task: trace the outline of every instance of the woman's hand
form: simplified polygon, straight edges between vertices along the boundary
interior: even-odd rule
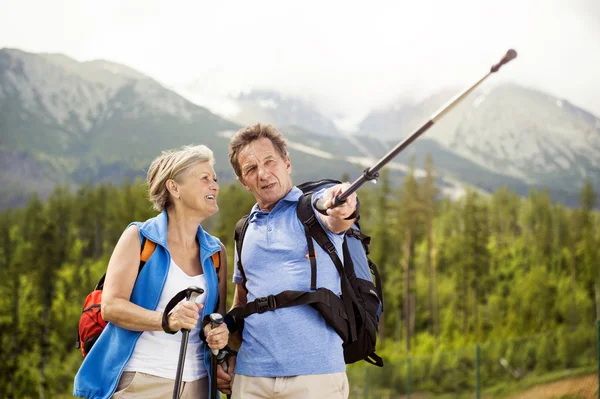
[[[191,301],[182,301],[173,308],[173,310],[168,317],[168,321],[169,329],[173,331],[178,331],[182,329],[192,330],[198,322],[199,316],[199,310],[203,308],[203,304],[197,304]]]
[[[206,342],[208,346],[212,349],[223,349],[227,345],[229,338],[229,331],[225,322],[217,327],[211,329],[210,323],[205,326],[204,330],[206,338]]]

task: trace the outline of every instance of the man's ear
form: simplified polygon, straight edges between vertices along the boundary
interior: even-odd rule
[[[291,175],[292,169],[291,164],[291,160],[289,154],[287,154],[284,161],[285,161],[286,168],[288,175]]]

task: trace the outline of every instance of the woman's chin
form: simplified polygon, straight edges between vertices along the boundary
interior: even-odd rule
[[[211,216],[215,214],[219,211],[219,208],[217,204],[214,204],[209,210],[209,215],[207,216]]]

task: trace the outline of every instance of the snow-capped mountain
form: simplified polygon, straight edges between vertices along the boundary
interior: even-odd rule
[[[56,184],[75,186],[88,182],[112,181],[118,183],[125,177],[142,176],[150,161],[163,150],[187,144],[207,144],[213,151],[216,159],[215,170],[224,183],[234,178],[227,156],[228,138],[241,126],[221,118],[204,108],[194,104],[155,81],[124,66],[105,61],[79,62],[61,55],[33,54],[18,50],[2,49],[0,53],[0,186],[0,208],[23,204],[30,192],[36,191],[44,198]],[[298,181],[319,179],[324,176],[339,178],[346,172],[355,177],[360,171],[360,167],[337,155],[333,159],[315,150],[320,144],[329,145],[326,137],[303,130],[301,135],[290,134],[290,151],[294,159],[294,178]],[[301,141],[309,136],[314,140],[306,145]],[[284,100],[284,107],[294,108],[288,100]]]
[[[482,94],[476,98],[455,131],[446,137],[439,136],[438,139],[445,140],[445,145],[457,153],[491,170],[518,178],[532,184],[556,187],[576,189],[585,178],[589,177],[596,183],[600,181],[600,119],[590,120],[583,112],[565,101],[537,92],[514,86],[502,86],[486,95]]]
[[[44,195],[53,184],[77,184],[107,180],[118,182],[125,176],[141,175],[149,160],[165,149],[182,145],[202,142],[212,147],[223,170],[227,169],[226,140],[217,138],[215,133],[240,127],[190,102],[151,79],[127,67],[106,61],[78,62],[62,55],[27,53],[19,50],[1,49],[0,55],[0,152],[2,163],[11,166],[0,171],[0,182],[11,194],[41,189]]]
[[[238,124],[220,117],[134,70],[108,61],[79,62],[59,54],[32,54],[17,50],[1,49],[0,58],[0,207],[22,204],[29,191],[36,190],[43,196],[57,184],[77,185],[87,182],[111,181],[120,182],[124,176],[142,176],[150,160],[163,150],[187,144],[206,143],[215,153],[217,174],[226,182],[234,177],[227,159],[228,138],[243,125],[256,122],[273,123],[285,134],[294,163],[293,178],[298,182],[326,177],[339,178],[346,174],[354,181],[366,167],[372,166],[396,144],[424,122],[455,94],[454,90],[443,91],[417,104],[405,103],[372,113],[361,124],[361,131],[355,135],[339,132],[334,123],[308,103],[272,92],[250,92],[234,99],[250,117]],[[489,192],[505,185],[524,195],[531,188],[548,187],[551,195],[574,206],[583,177],[589,177],[596,188],[600,186],[600,122],[598,118],[563,100],[517,86],[509,85],[475,92],[388,165],[393,184],[399,186],[413,155],[419,168],[426,153],[432,155],[442,191],[449,195],[461,194],[466,184]]]
[[[261,90],[254,90],[247,93],[242,93],[235,98],[239,107],[239,111],[232,119],[241,124],[250,124],[259,121],[266,123],[270,123],[276,126],[301,126],[310,131],[323,135],[338,135],[339,131],[331,120],[323,115],[311,104],[298,98],[290,96],[286,96],[273,91]]]
[[[0,112],[3,128],[18,127],[21,133],[2,135],[1,147],[20,150],[40,150],[57,154],[78,147],[88,147],[105,138],[103,134],[113,134],[104,130],[116,117],[132,120],[140,118],[170,117],[193,123],[204,119],[225,126],[233,126],[202,108],[194,105],[184,98],[164,88],[157,82],[124,66],[105,61],[79,62],[62,55],[48,54],[31,54],[17,50],[5,49],[0,51]],[[45,134],[39,134],[42,128]]]
[[[568,102],[531,89],[509,84],[473,93],[429,130],[419,140],[421,145],[434,146],[427,141],[435,142],[439,150],[452,153],[472,163],[475,168],[517,180],[528,186],[541,186],[568,192],[576,192],[586,178],[590,178],[594,185],[600,186],[600,119]],[[424,123],[453,96],[445,91],[427,99],[420,104],[391,107],[371,114],[360,124],[363,133],[392,139],[394,132],[402,132],[401,137],[405,136]],[[446,165],[435,162],[442,168],[450,168]],[[432,158],[439,159],[434,153]]]
[[[250,125],[258,122],[271,124],[277,127],[290,126],[299,126],[321,135],[338,135],[340,130],[332,119],[326,116],[311,102],[295,96],[278,92],[273,90],[257,89],[236,91],[228,94],[226,90],[220,90],[205,78],[188,84],[175,86],[173,90],[198,105],[207,107],[223,117],[241,125]]]

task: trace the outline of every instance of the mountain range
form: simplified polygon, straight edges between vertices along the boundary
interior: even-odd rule
[[[149,162],[164,149],[195,143],[207,144],[215,153],[217,174],[226,181],[234,178],[227,157],[228,138],[242,126],[259,121],[276,125],[287,136],[293,163],[293,177],[296,182],[324,177],[342,178],[343,173],[354,179],[420,125],[455,94],[454,90],[444,90],[418,103],[400,102],[372,112],[360,123],[358,132],[351,134],[338,128],[335,123],[307,101],[266,90],[248,92],[233,99],[239,110],[235,116],[221,117],[150,78],[126,66],[103,60],[79,62],[61,54],[34,54],[15,49],[0,49],[0,208],[22,205],[33,190],[45,197],[57,183],[75,187],[86,182],[121,181],[125,177],[143,176]],[[467,184],[489,192],[505,185],[523,195],[533,188],[547,188],[553,197],[570,205],[576,204],[579,189],[586,178],[600,188],[600,119],[568,102],[531,89],[515,85],[503,85],[476,91],[387,166],[396,185],[408,169],[409,158],[414,155],[417,167],[422,166],[425,153],[431,154],[444,192],[449,195],[460,195]]]

